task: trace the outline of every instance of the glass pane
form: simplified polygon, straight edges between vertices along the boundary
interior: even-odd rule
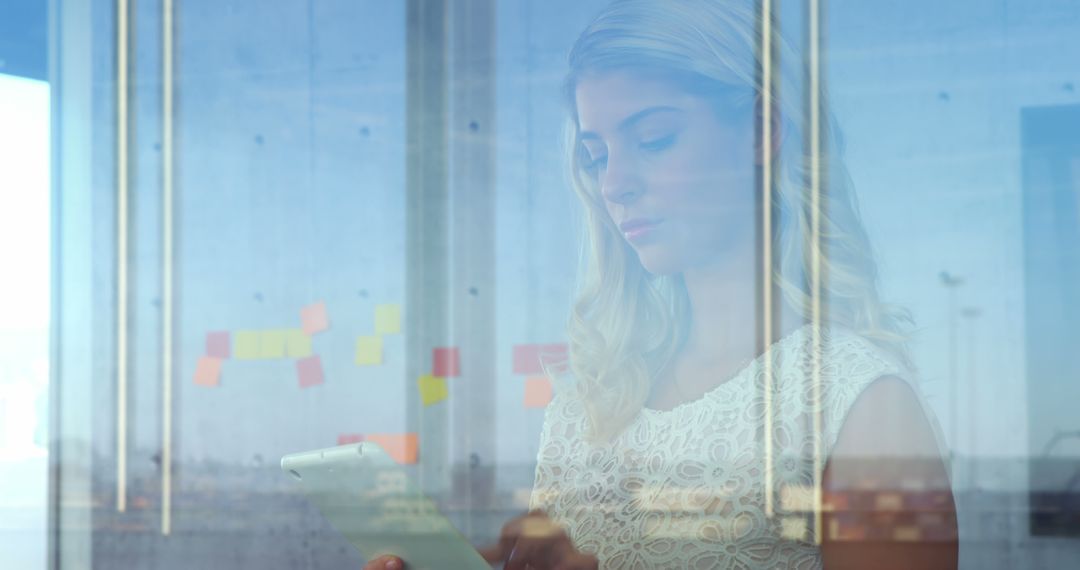
[[[13,379],[0,394],[0,454],[45,413],[28,414],[52,369],[52,470],[46,475],[41,440],[21,436],[39,469],[13,486],[18,494],[51,492],[50,564],[62,567],[174,567],[357,568],[383,552],[457,568],[515,556],[539,569],[565,562],[600,568],[827,567],[1035,568],[1075,566],[1079,558],[1080,430],[1072,404],[1079,368],[1069,359],[1080,284],[1080,112],[1074,67],[1080,8],[1069,2],[936,3],[639,0],[308,2],[56,2],[49,27],[55,244],[48,251],[47,221],[16,205],[8,240],[19,245],[35,231],[38,254],[12,249],[53,283],[52,351],[46,356],[43,286],[11,289],[9,313],[35,316],[9,330]]]

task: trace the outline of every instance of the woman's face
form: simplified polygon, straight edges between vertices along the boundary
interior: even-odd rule
[[[668,81],[630,72],[615,71],[586,77],[577,84],[576,97],[583,164],[599,186],[608,215],[637,253],[644,268],[653,274],[671,274],[716,263],[742,248],[753,247],[755,222],[755,145],[753,111],[726,112],[708,99],[687,93]]]

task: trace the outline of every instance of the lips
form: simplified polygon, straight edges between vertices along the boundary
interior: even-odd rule
[[[660,220],[647,219],[643,218],[638,218],[624,221],[618,226],[628,240],[633,241],[639,241],[647,237],[660,222]]]

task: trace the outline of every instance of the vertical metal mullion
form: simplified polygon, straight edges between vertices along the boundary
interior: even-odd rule
[[[762,287],[761,293],[762,305],[763,386],[765,413],[764,439],[765,475],[765,515],[770,518],[774,515],[773,448],[773,405],[772,396],[774,372],[771,351],[774,334],[773,320],[774,287],[773,276],[772,225],[773,205],[772,201],[773,171],[772,134],[773,78],[772,60],[773,56],[772,35],[772,0],[762,0],[761,9],[762,120],[761,133],[762,163],[762,205],[761,209]]]
[[[117,88],[116,151],[117,155],[116,238],[117,272],[116,320],[117,420],[117,452],[116,507],[119,512],[126,512],[127,462],[127,445],[128,337],[127,333],[128,319],[128,223],[128,66],[128,0],[117,0],[116,41]]]
[[[162,7],[162,234],[162,352],[162,494],[161,535],[169,535],[171,531],[172,452],[173,364],[173,233],[174,212],[173,207],[173,6],[172,0],[163,0]]]
[[[60,283],[62,283],[62,209],[61,179],[59,175],[61,128],[61,85],[60,50],[62,33],[59,0],[49,0],[47,8],[48,81],[50,88],[49,162],[50,182],[50,274],[48,412],[48,476],[46,566],[49,570],[59,570],[60,563],[59,551],[62,545],[60,529],[62,521],[60,506],[61,490],[61,450],[59,446],[61,429],[60,383],[61,373],[61,343],[62,297]]]
[[[819,0],[809,0],[808,29],[809,54],[808,63],[809,130],[811,187],[810,254],[811,332],[812,374],[813,452],[814,458],[813,535],[817,544],[821,545],[823,532],[822,507],[823,448],[821,439],[822,421],[821,398],[822,394],[821,375],[822,341],[821,337],[822,315],[821,295],[822,285],[821,262],[821,137],[820,114],[821,104],[820,57],[820,20],[821,8]]]
[[[430,371],[430,349],[448,341],[450,329],[448,293],[450,289],[449,278],[450,235],[448,133],[448,0],[407,0],[406,11],[406,249],[406,426],[418,433],[420,444],[419,484],[423,491],[441,493],[444,489],[449,437],[449,418],[445,409],[438,407],[427,408],[420,405],[415,381],[420,375]]]

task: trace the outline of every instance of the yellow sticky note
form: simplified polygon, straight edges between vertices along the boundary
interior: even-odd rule
[[[378,365],[382,363],[382,338],[378,336],[362,336],[357,339],[356,360],[356,364],[361,366],[370,365]]]
[[[285,355],[285,349],[286,331],[282,330],[273,329],[262,331],[260,337],[260,357],[266,359],[272,359],[283,358]]]
[[[256,359],[260,358],[260,331],[246,330],[235,332],[234,338],[235,346],[234,351],[236,359]]]
[[[312,346],[311,337],[306,334],[302,329],[290,329],[286,331],[286,351],[288,357],[296,359],[310,357],[312,350]]]
[[[375,307],[375,332],[380,335],[387,334],[401,333],[401,314],[400,305],[394,304],[380,304]]]
[[[433,404],[448,399],[448,390],[445,378],[428,375],[423,375],[417,380],[422,401],[425,406],[429,406]]]

